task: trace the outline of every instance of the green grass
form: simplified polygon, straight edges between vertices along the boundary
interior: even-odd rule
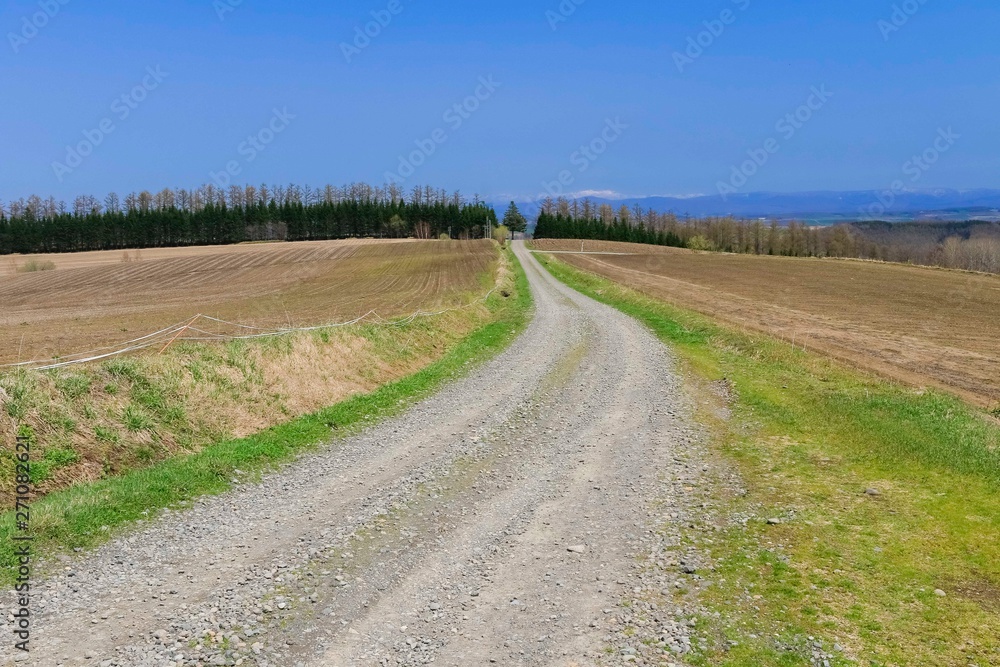
[[[114,430],[99,425],[94,427],[95,437],[100,441],[116,444],[118,443],[120,438]]]
[[[917,391],[853,370],[768,337],[744,334],[569,266],[550,256],[541,256],[542,263],[561,281],[642,321],[676,352],[699,404],[699,419],[710,426],[713,451],[739,473],[747,494],[718,492],[718,529],[688,529],[685,539],[714,556],[713,586],[700,596],[708,611],[698,630],[713,641],[690,661],[694,664],[732,667],[809,665],[814,641],[835,655],[833,665],[1000,665],[1000,429],[990,416],[947,394]],[[732,389],[731,418],[716,416],[724,401],[713,389],[724,379]],[[768,517],[781,517],[781,525],[767,525]],[[877,497],[864,494],[871,487],[881,492]]]
[[[79,459],[79,455],[72,449],[62,449],[57,448],[46,450],[41,460],[33,462],[31,466],[31,474],[33,483],[41,483],[51,478],[53,473],[59,469],[76,463]]]
[[[133,404],[129,404],[123,411],[122,421],[128,431],[135,432],[148,431],[152,429],[154,423],[142,408]]]
[[[35,379],[29,371],[21,370],[16,370],[0,380],[0,389],[6,394],[5,409],[8,416],[16,420],[22,419],[32,407],[31,402],[32,393],[36,384]]]
[[[56,378],[55,382],[56,386],[68,400],[74,400],[83,396],[90,392],[92,384],[92,378],[82,374],[72,374],[63,376],[53,373]]]
[[[181,505],[198,496],[226,492],[238,470],[256,475],[337,437],[345,437],[379,420],[399,413],[446,382],[469,372],[472,368],[506,349],[528,322],[532,303],[525,275],[511,252],[507,252],[515,272],[515,291],[509,298],[496,293],[486,301],[492,319],[452,347],[442,358],[418,372],[363,395],[356,396],[318,412],[269,429],[249,437],[215,444],[191,455],[175,457],[126,474],[52,493],[32,504],[31,529],[36,555],[95,546],[115,534],[112,530],[155,515],[160,509]],[[12,580],[14,515],[9,512],[0,517],[0,576],[6,584]],[[105,369],[114,377],[135,387],[147,386],[137,366],[128,359],[105,363]],[[142,407],[128,405],[123,418],[125,428],[136,429],[146,427]],[[110,430],[98,434],[102,439],[113,440],[117,437]],[[142,402],[155,407],[155,396]]]

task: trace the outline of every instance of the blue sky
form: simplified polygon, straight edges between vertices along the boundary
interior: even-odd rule
[[[13,0],[0,13],[4,102],[0,109],[0,200],[35,194],[62,196],[193,186],[206,182],[303,183],[382,182],[391,171],[406,188],[418,182],[490,196],[534,197],[563,176],[562,191],[611,191],[631,196],[712,194],[755,154],[759,162],[738,191],[879,189],[904,176],[904,165],[915,155],[932,151],[941,129],[958,135],[910,187],[994,188],[1000,168],[1000,138],[995,119],[1000,96],[999,7],[995,1],[910,0],[894,4],[891,0],[639,2],[516,0],[500,3],[416,0],[347,0],[335,3],[253,0],[188,0],[154,1]],[[345,56],[342,45],[373,19],[372,11],[392,18],[365,47]],[[800,112],[791,133],[779,121]],[[676,61],[700,35],[702,46]],[[832,94],[820,102],[813,89]],[[401,155],[414,169],[400,168]]]

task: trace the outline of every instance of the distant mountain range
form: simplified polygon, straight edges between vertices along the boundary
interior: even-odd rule
[[[939,220],[946,221],[975,219],[1000,220],[1000,189],[954,190],[941,189],[891,193],[887,191],[827,191],[792,193],[775,193],[763,192],[731,195],[725,198],[719,195],[682,197],[648,197],[613,199],[589,197],[597,205],[608,203],[617,211],[623,204],[631,208],[636,204],[645,209],[651,208],[659,212],[672,212],[680,217],[733,216],[743,218],[762,218],[784,220],[797,220],[820,224],[864,220],[908,221],[919,220]],[[541,200],[517,202],[525,216],[533,220],[540,209]],[[490,199],[501,215],[510,200]]]

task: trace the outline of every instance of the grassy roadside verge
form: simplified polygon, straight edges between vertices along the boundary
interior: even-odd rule
[[[180,504],[202,495],[220,493],[230,488],[232,478],[255,475],[335,437],[344,437],[378,420],[397,414],[448,381],[504,350],[527,324],[532,303],[526,277],[512,252],[505,252],[514,274],[509,284],[486,301],[490,321],[456,343],[444,356],[421,370],[370,392],[242,439],[221,442],[190,455],[174,457],[145,468],[50,494],[36,501],[31,507],[31,533],[35,536],[34,551],[36,555],[97,545],[108,539],[115,529],[156,514],[160,509]],[[5,585],[13,578],[15,519],[13,511],[0,515],[0,577]]]
[[[834,664],[893,665],[1000,665],[1000,427],[985,414],[948,395],[914,390],[859,373],[771,338],[740,333],[544,255],[540,261],[561,281],[646,323],[679,356],[701,409],[698,417],[710,427],[713,448],[740,476],[745,493],[721,492],[715,524],[691,529],[686,538],[709,553],[716,566],[700,602],[707,610],[698,630],[710,642],[690,660],[693,664],[731,666]]]

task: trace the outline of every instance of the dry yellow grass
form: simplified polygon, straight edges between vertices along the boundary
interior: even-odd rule
[[[372,244],[347,243],[259,246],[253,250],[77,267],[77,317],[45,312],[38,300],[68,308],[73,299],[60,292],[49,294],[37,283],[34,301],[14,293],[5,285],[5,298],[20,305],[20,318],[31,312],[36,318],[24,329],[45,333],[47,322],[57,322],[64,346],[107,341],[81,324],[112,323],[110,340],[121,337],[121,327],[155,326],[174,321],[181,308],[206,310],[261,325],[310,324],[352,317],[377,307],[385,315],[463,305],[442,314],[418,318],[404,326],[368,323],[261,339],[210,343],[178,342],[164,354],[148,353],[44,372],[23,370],[0,373],[0,438],[11,443],[20,428],[28,427],[38,440],[32,456],[38,491],[43,494],[81,482],[93,481],[227,439],[245,436],[301,415],[308,414],[411,374],[440,358],[451,346],[493,317],[481,298],[496,282],[512,285],[511,271],[491,241]],[[128,279],[110,287],[120,298],[119,302],[99,303],[99,279],[110,274]],[[10,496],[13,474],[0,477],[0,501]],[[88,315],[85,299],[94,299],[96,313]],[[199,304],[180,298],[188,291]],[[76,326],[92,337],[82,339]]]

